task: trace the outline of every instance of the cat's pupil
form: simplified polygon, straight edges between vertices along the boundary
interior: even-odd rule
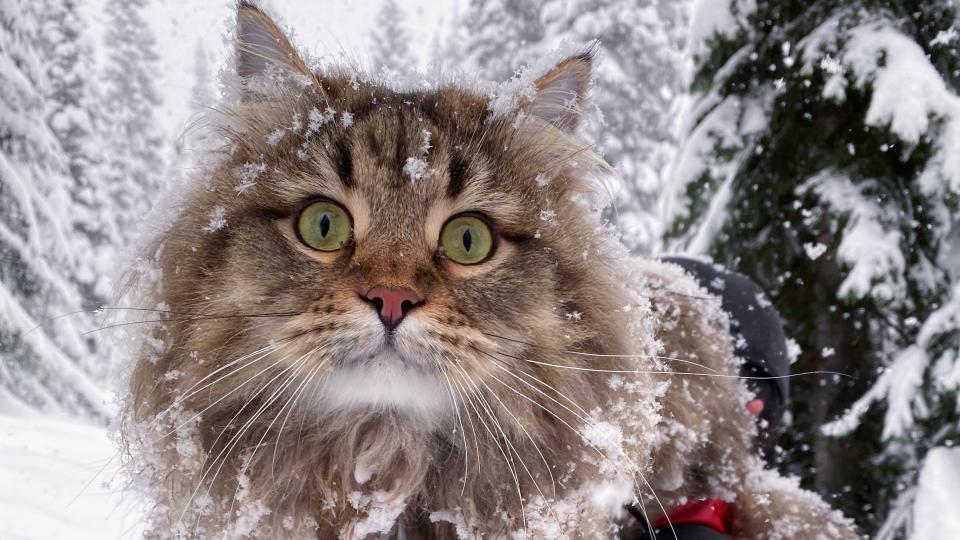
[[[330,219],[328,214],[324,214],[321,218],[320,223],[320,231],[321,237],[325,238],[328,234],[330,229]]]
[[[470,252],[472,244],[472,237],[468,228],[463,234],[463,244],[466,252]]]

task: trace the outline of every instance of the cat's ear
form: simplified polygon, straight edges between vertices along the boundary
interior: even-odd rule
[[[311,77],[311,72],[287,37],[273,20],[249,0],[240,0],[237,5],[236,40],[235,47],[237,76],[246,84],[259,77],[292,75]]]
[[[565,59],[534,82],[535,94],[531,101],[521,104],[521,110],[526,115],[536,117],[555,125],[566,132],[574,132],[580,124],[582,113],[582,106],[589,90],[594,52],[589,51]]]

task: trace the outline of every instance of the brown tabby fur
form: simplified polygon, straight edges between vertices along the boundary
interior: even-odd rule
[[[273,100],[251,96],[226,112],[230,120],[219,128],[232,150],[185,202],[177,220],[156,244],[161,277],[155,299],[169,310],[155,336],[168,344],[135,363],[124,420],[135,473],[149,478],[156,501],[151,523],[153,536],[218,537],[258,500],[268,508],[251,537],[362,537],[361,523],[371,509],[349,501],[355,492],[400,500],[405,510],[392,533],[407,538],[449,538],[457,535],[453,524],[430,521],[430,511],[457,510],[470,524],[461,535],[491,537],[521,530],[539,498],[542,512],[570,537],[597,538],[631,534],[633,517],[597,513],[576,490],[612,473],[603,464],[613,461],[629,479],[652,520],[686,499],[723,494],[734,500],[736,538],[856,538],[846,521],[816,497],[760,471],[752,450],[753,422],[747,414],[723,314],[676,266],[635,261],[648,302],[640,310],[652,343],[630,335],[627,294],[616,264],[597,254],[604,235],[576,197],[593,191],[589,171],[600,159],[569,135],[575,116],[540,118],[493,117],[486,98],[459,87],[403,93],[349,77],[311,72],[273,23],[258,9],[242,3],[238,20],[267,29],[286,56],[269,58],[307,78],[304,86]],[[341,367],[346,355],[382,338],[374,312],[360,295],[377,285],[411,288],[427,299],[398,330],[397,342],[423,359],[421,369],[434,374],[456,404],[456,412],[433,415],[381,408],[330,409],[316,396],[322,376]],[[292,231],[292,217],[305,200],[319,196],[337,200],[352,212],[354,240],[340,252],[324,255],[300,245]],[[478,266],[462,267],[438,255],[439,230],[447,217],[469,209],[492,217],[502,238],[493,259]],[[655,414],[623,419],[625,456],[582,459],[599,454],[578,434],[588,413],[611,411],[623,400],[649,403]],[[585,93],[591,57],[583,55],[568,59],[536,83],[546,93],[558,77],[577,77]],[[272,133],[329,107],[338,114],[309,136],[289,128],[274,146],[267,142]],[[430,132],[429,174],[415,182],[401,171],[408,157],[420,155],[423,130]],[[267,165],[252,187],[237,194],[237,170],[250,162]],[[214,207],[224,207],[228,227],[205,231]],[[620,375],[634,390],[614,389],[605,370],[634,372]],[[373,463],[376,474],[362,484],[354,475],[357,466]],[[211,512],[193,512],[195,501],[209,490]],[[276,350],[229,364],[273,342]],[[558,502],[566,498],[578,503],[561,517]],[[518,105],[517,114],[536,109],[536,97]],[[345,110],[355,115],[349,128],[338,121]],[[552,223],[541,218],[542,208],[557,212]],[[533,181],[542,172],[552,179],[545,187]],[[548,534],[529,522],[532,537]],[[519,506],[518,488],[530,507]]]

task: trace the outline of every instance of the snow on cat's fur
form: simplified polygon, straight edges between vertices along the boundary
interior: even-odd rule
[[[238,9],[237,68],[243,99],[219,112],[225,157],[198,176],[176,219],[151,248],[159,274],[151,298],[163,320],[151,333],[130,375],[123,425],[130,469],[153,502],[150,526],[154,537],[364,537],[384,534],[415,538],[483,537],[602,538],[634,533],[638,524],[623,509],[635,501],[652,520],[689,498],[718,497],[732,501],[737,538],[855,538],[848,524],[817,497],[762,469],[752,450],[753,429],[720,305],[673,265],[631,259],[601,224],[594,198],[602,160],[573,136],[590,79],[591,55],[571,55],[506,101],[453,85],[430,91],[399,92],[351,74],[313,73],[269,17],[243,2]],[[321,197],[339,204],[352,216],[351,240],[338,251],[318,252],[301,242],[294,220],[305,203]],[[496,235],[494,255],[477,265],[458,265],[437,247],[446,220],[465,212],[484,215]],[[364,296],[380,285],[414,291],[422,300],[391,333]],[[411,160],[422,164],[415,179],[409,172]]]

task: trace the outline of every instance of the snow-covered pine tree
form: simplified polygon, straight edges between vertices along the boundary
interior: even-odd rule
[[[462,23],[466,29],[467,35],[466,50],[473,69],[477,69],[489,80],[499,82],[504,81],[512,77],[523,64],[542,52],[547,38],[541,16],[545,0],[471,0],[469,9]]]
[[[690,1],[682,0],[667,2],[655,0],[550,0],[515,2],[508,0],[473,0],[466,22],[469,37],[468,50],[473,61],[486,77],[499,81],[506,80],[525,62],[529,62],[562,44],[583,45],[596,41],[600,43],[600,56],[590,105],[595,114],[589,115],[583,131],[587,139],[597,144],[607,160],[617,168],[623,180],[611,215],[622,229],[625,243],[636,251],[649,252],[659,245],[659,228],[655,205],[664,171],[671,161],[676,147],[676,108],[685,87],[685,46]]]
[[[78,284],[86,310],[93,309],[105,304],[111,290],[107,278],[114,269],[117,238],[115,227],[110,219],[104,219],[109,213],[109,200],[103,186],[95,176],[104,151],[99,139],[100,132],[97,127],[99,102],[95,94],[94,81],[89,75],[95,72],[91,43],[83,30],[88,27],[82,19],[77,1],[71,0],[49,4],[43,11],[39,35],[39,46],[49,83],[47,101],[47,122],[65,155],[68,172],[72,182],[68,189],[72,200],[72,229],[80,234],[74,241],[84,244],[77,246],[77,253],[84,253],[69,277]]]
[[[411,51],[406,25],[406,13],[400,4],[395,0],[384,0],[376,17],[375,25],[370,36],[371,47],[370,52],[371,65],[374,73],[411,73],[416,66],[416,59]]]
[[[99,373],[91,354],[92,342],[82,335],[93,326],[90,316],[74,313],[81,308],[82,298],[70,277],[87,255],[84,235],[75,230],[75,204],[70,193],[73,183],[68,168],[71,163],[47,121],[51,112],[46,99],[66,83],[51,80],[46,69],[52,60],[44,56],[43,20],[59,6],[38,2],[0,2],[0,411],[17,413],[35,409],[104,418],[103,396],[90,374]],[[61,39],[71,40],[69,32],[61,32]]]
[[[793,378],[792,426],[783,439],[783,467],[804,477],[810,486],[828,495],[872,537],[908,537],[922,504],[913,505],[917,480],[932,449],[960,443],[958,392],[960,379],[960,283],[950,269],[948,235],[957,226],[960,189],[960,62],[956,3],[950,0],[768,0],[723,2],[702,2],[694,18],[695,94],[665,207],[672,220],[667,236],[674,247],[706,255],[752,277],[768,291],[802,351],[793,371],[830,370],[848,374]],[[937,450],[936,468],[942,470],[945,454]]]
[[[123,245],[130,245],[137,236],[163,181],[167,141],[158,127],[153,111],[162,103],[155,87],[158,57],[154,38],[143,13],[150,0],[108,0],[105,5],[108,27],[105,35],[106,63],[102,71],[103,89],[102,94],[104,115],[103,124],[107,153],[99,175],[110,195],[114,209],[113,214]]]
[[[678,103],[685,90],[686,66],[685,51],[690,5],[688,0],[548,0],[543,11],[548,35],[575,43],[597,40],[601,47],[592,104],[597,108],[599,119],[585,126],[588,137],[597,143],[605,158],[616,167],[624,183],[617,194],[615,218],[623,233],[623,241],[637,252],[649,252],[659,246],[660,227],[656,209],[662,177],[676,150],[677,116]]]

